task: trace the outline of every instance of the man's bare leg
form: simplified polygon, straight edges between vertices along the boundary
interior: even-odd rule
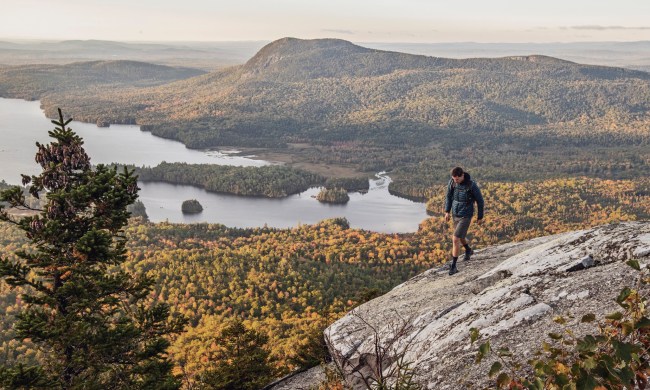
[[[455,236],[453,236],[452,243],[453,243],[452,252],[452,256],[454,257],[458,257],[460,252],[460,250],[461,244],[464,240],[466,244],[466,240]]]
[[[453,244],[452,249],[452,263],[450,266],[449,275],[452,275],[458,272],[456,265],[456,264],[460,250],[460,245],[461,245],[459,237],[453,236],[452,243]]]

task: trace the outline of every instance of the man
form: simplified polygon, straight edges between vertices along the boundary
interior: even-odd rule
[[[484,207],[484,201],[480,190],[474,181],[471,180],[469,173],[463,171],[462,167],[457,167],[451,170],[451,179],[449,182],[446,195],[445,210],[445,221],[449,221],[452,216],[455,229],[453,237],[452,258],[449,275],[452,275],[458,272],[456,264],[462,243],[465,250],[465,255],[464,260],[469,260],[473,252],[466,239],[467,232],[474,214],[474,202],[476,202],[478,207],[477,224],[481,225],[483,221]]]

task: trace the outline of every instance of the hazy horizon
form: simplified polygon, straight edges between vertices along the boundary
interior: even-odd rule
[[[130,41],[79,39],[73,40],[13,40],[0,37],[0,65],[22,65],[38,63],[63,64],[80,61],[121,59],[132,60],[175,66],[190,66],[209,71],[219,68],[244,63],[272,40],[212,41]],[[512,42],[492,42],[488,43],[472,42],[378,42],[350,41],[360,46],[372,49],[448,58],[474,58],[481,57],[490,58],[525,55],[544,55],[585,64],[625,67],[638,70],[650,71],[650,40],[642,41],[543,42],[522,43]]]
[[[0,36],[0,42],[19,43],[19,44],[32,43],[57,43],[69,41],[82,41],[87,42],[94,41],[115,42],[133,44],[217,44],[240,43],[268,43],[285,38],[293,38],[305,40],[328,39],[339,39],[349,41],[355,44],[361,45],[366,44],[393,44],[416,45],[443,45],[466,44],[489,45],[497,45],[501,44],[510,45],[560,45],[583,44],[604,44],[611,43],[615,44],[626,43],[637,43],[650,42],[650,38],[646,39],[632,40],[605,40],[583,41],[550,41],[528,42],[500,41],[489,42],[473,41],[448,41],[440,42],[436,41],[424,42],[394,41],[360,41],[349,39],[326,36],[311,38],[306,38],[295,36],[285,36],[269,39],[216,40],[176,40],[133,40],[82,38],[51,39],[49,38],[13,38]]]
[[[474,42],[481,43],[534,43],[636,41],[650,40],[650,2],[640,3],[635,0],[621,0],[615,5],[606,0],[577,0],[573,1],[549,0],[543,3],[513,2],[506,0],[483,1],[471,0],[456,4],[437,0],[390,0],[374,1],[314,0],[307,2],[296,0],[252,0],[236,3],[214,0],[188,0],[181,2],[170,0],[114,0],[109,3],[101,0],[58,0],[54,2],[42,0],[8,0],[3,5],[0,17],[0,37],[7,39],[48,39],[55,40],[88,39],[137,42],[196,42],[269,41],[288,36],[309,39],[323,37],[339,38],[359,42],[420,43]]]

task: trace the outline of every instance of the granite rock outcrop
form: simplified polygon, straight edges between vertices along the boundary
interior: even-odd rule
[[[488,374],[491,359],[475,365],[478,344],[470,344],[470,328],[479,328],[482,340],[489,338],[493,347],[506,346],[523,362],[533,357],[550,332],[557,332],[561,327],[552,319],[560,314],[569,318],[567,325],[577,334],[595,333],[594,324],[581,324],[580,319],[584,314],[593,313],[599,318],[615,310],[617,306],[614,299],[622,287],[632,285],[640,275],[625,262],[636,258],[643,266],[650,261],[650,222],[632,222],[608,225],[520,242],[491,247],[476,252],[468,262],[459,262],[459,273],[450,277],[445,266],[427,271],[396,287],[386,294],[356,308],[325,331],[325,337],[335,362],[345,370],[347,383],[356,388],[366,388],[363,382],[383,371],[385,375],[401,364],[407,363],[413,368],[414,380],[424,388],[437,389],[482,388],[488,384]]]

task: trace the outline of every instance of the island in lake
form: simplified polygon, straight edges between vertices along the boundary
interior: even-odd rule
[[[346,189],[338,187],[340,188],[323,188],[316,197],[318,201],[322,202],[339,204],[343,204],[347,203],[350,199]]]
[[[191,199],[183,202],[182,205],[181,209],[184,214],[195,214],[200,213],[204,210],[203,209],[202,205],[195,199]]]

